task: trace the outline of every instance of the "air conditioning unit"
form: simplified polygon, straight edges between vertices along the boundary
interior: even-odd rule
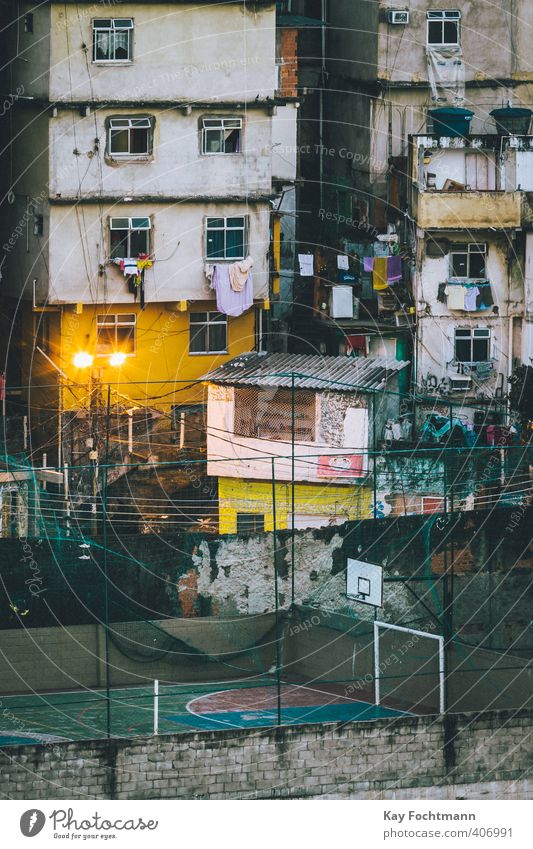
[[[388,23],[395,25],[408,25],[409,23],[410,14],[408,10],[388,10]]]
[[[450,387],[452,392],[461,392],[468,391],[471,387],[472,381],[472,377],[452,377],[450,383]]]

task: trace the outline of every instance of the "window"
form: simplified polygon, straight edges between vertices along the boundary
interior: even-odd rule
[[[241,144],[242,119],[238,118],[203,118],[202,143],[202,154],[234,154],[240,152]]]
[[[479,279],[486,279],[486,244],[471,243],[462,245],[456,245],[452,247],[450,258],[450,274],[452,278]]]
[[[149,218],[110,218],[110,254],[111,258],[128,258],[150,253],[150,235],[151,223]]]
[[[148,117],[113,118],[109,119],[108,151],[111,156],[134,158],[151,155],[153,147],[153,126],[152,119]]]
[[[234,433],[245,437],[284,441],[292,440],[293,416],[292,391],[288,389],[267,388],[263,389],[245,388],[247,389],[235,388],[235,395]],[[294,394],[294,430],[295,440],[299,442],[313,442],[315,438],[315,393],[304,390],[296,390]]]
[[[221,313],[215,312],[200,312],[198,313],[190,312],[189,345],[189,353],[194,354],[227,353],[227,317]]]
[[[264,533],[264,514],[244,513],[237,513],[237,534],[243,534]]]
[[[28,13],[24,15],[24,33],[34,33],[34,17],[33,13]]]
[[[44,231],[44,218],[42,214],[34,214],[33,234],[36,236],[42,236]]]
[[[488,362],[490,359],[490,329],[486,328],[455,328],[455,360],[459,363],[471,363]]]
[[[97,317],[97,331],[96,354],[101,356],[111,354],[118,351],[128,355],[133,355],[135,351],[136,314],[99,314]]]
[[[243,259],[245,255],[245,230],[246,219],[243,217],[213,218],[206,218],[206,259],[229,259],[234,260]]]
[[[93,24],[93,62],[117,62],[132,61],[132,42],[133,22],[132,18],[112,18],[108,19],[94,19]]]
[[[427,42],[428,46],[455,46],[459,45],[459,22],[461,18],[461,11],[451,10],[445,11],[427,11]]]

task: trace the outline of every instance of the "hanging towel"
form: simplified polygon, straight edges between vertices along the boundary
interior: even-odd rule
[[[491,288],[490,284],[483,284],[478,287],[479,289],[479,293],[477,297],[477,309],[482,310],[490,308],[494,303],[492,295]]]
[[[215,290],[216,294],[217,310],[221,313],[229,316],[236,317],[240,315],[252,307],[253,303],[253,290],[252,273],[249,272],[244,288],[238,292],[234,291],[231,287],[228,265],[225,264],[215,265],[212,278],[211,287]]]
[[[299,254],[298,256],[300,272],[300,276],[314,276],[314,258],[312,254]]]
[[[447,298],[447,304],[449,309],[454,310],[465,310],[465,288],[460,285],[447,285],[445,291]]]
[[[236,292],[242,291],[245,286],[253,265],[253,258],[249,256],[244,260],[229,264],[229,273],[231,288]]]
[[[374,257],[363,257],[363,271],[366,272],[372,272],[374,269]]]
[[[373,289],[379,291],[388,288],[387,271],[388,257],[375,257],[374,260],[373,283]]]
[[[438,285],[438,289],[437,300],[441,303],[446,304],[446,292],[447,284],[445,283],[441,283],[439,284]]]
[[[402,277],[402,260],[400,256],[396,256],[387,257],[387,280],[389,283],[399,281]]]
[[[464,304],[464,309],[467,311],[477,311],[477,297],[479,294],[480,289],[476,286],[465,287]]]

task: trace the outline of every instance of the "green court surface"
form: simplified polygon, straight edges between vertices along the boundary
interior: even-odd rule
[[[278,724],[278,692],[271,679],[256,682],[252,687],[249,682],[166,685],[159,688],[158,730],[160,734],[236,728],[266,727]],[[10,696],[2,696],[0,702],[0,746],[39,743],[43,744],[76,739],[97,739],[107,737],[107,699],[105,690],[93,690]],[[311,722],[335,722],[362,721],[403,715],[404,711],[375,705],[348,696],[339,688],[329,690],[284,683],[281,688],[281,723],[290,725]],[[152,686],[114,689],[110,690],[110,736],[123,738],[152,734],[154,729],[154,695]]]

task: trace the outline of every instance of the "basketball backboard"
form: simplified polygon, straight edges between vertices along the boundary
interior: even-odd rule
[[[348,598],[377,607],[382,607],[382,567],[362,561],[348,558],[347,563],[347,587],[346,591]]]

